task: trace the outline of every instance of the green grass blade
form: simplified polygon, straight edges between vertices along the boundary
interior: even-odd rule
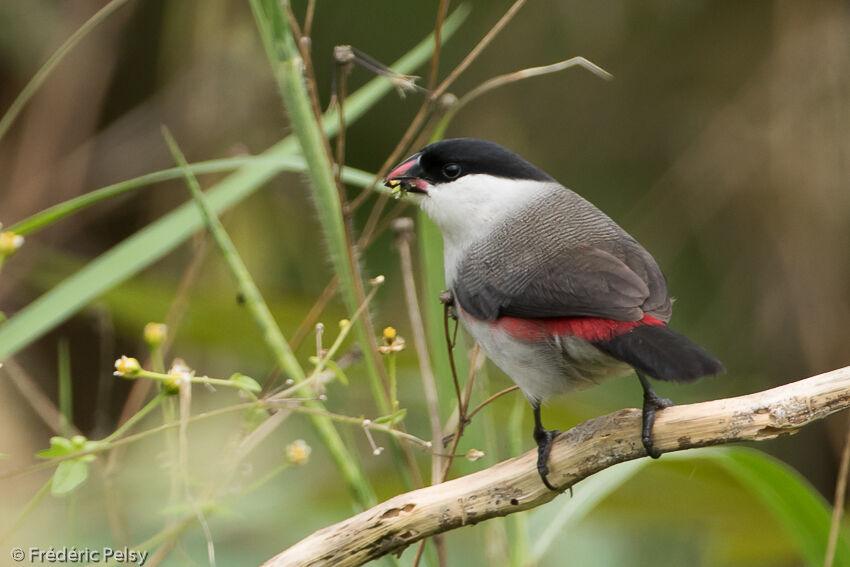
[[[202,226],[200,215],[193,203],[187,203],[132,235],[38,298],[0,327],[0,359],[10,356],[66,319],[89,302],[173,250]],[[264,164],[243,168],[221,182],[209,193],[210,206],[219,213],[245,198],[277,173],[278,167]]]
[[[182,153],[168,130],[163,127],[163,133],[173,155],[185,177],[191,193],[207,227],[213,236],[245,300],[245,305],[262,331],[263,336],[279,364],[295,382],[302,382],[306,379],[303,371],[243,261],[220,221],[208,204],[195,177],[191,172]],[[330,419],[323,415],[311,414],[310,418],[320,438],[331,454],[347,483],[356,502],[363,508],[370,507],[378,501],[358,462],[349,451]],[[318,401],[307,401],[304,405],[325,411],[324,404]],[[301,395],[309,399],[314,395],[309,389]]]
[[[0,327],[0,360],[12,355],[72,315],[90,301],[130,277],[173,250],[203,225],[194,203],[188,203],[156,221],[114,247],[16,314]],[[260,155],[261,159],[244,166],[212,187],[206,195],[210,205],[218,214],[251,194],[281,170],[274,161],[289,159],[298,147],[295,139],[290,137],[274,145]],[[384,95],[392,89],[392,83],[387,79],[380,77],[373,80],[346,99],[346,120],[352,122],[360,117]],[[401,73],[410,72],[427,60],[433,48],[433,37],[429,36],[392,66]],[[447,18],[442,37],[448,38],[458,27],[468,11]],[[338,130],[336,114],[332,112],[327,115],[323,122],[326,135],[332,135]]]
[[[94,190],[50,207],[39,212],[10,226],[8,230],[21,235],[28,235],[61,220],[78,211],[107,199],[153,184],[182,177],[180,169],[175,167],[146,174]],[[196,163],[189,166],[193,174],[217,173],[229,171],[265,160],[271,165],[278,165],[278,171],[303,171],[304,167],[303,159],[293,156],[280,156],[275,158],[259,156],[255,157],[225,158]]]
[[[128,0],[113,0],[97,12],[71,35],[47,60],[36,73],[13,102],[0,120],[0,140],[3,137],[23,108],[56,66],[83,38],[112,13],[125,4]]]
[[[574,493],[568,501],[560,507],[555,515],[546,514],[540,534],[532,545],[529,562],[539,562],[553,543],[570,526],[580,521],[605,498],[617,490],[629,479],[642,470],[649,462],[647,458],[622,463],[601,471],[577,484]],[[533,514],[532,521],[539,519],[537,514]],[[549,511],[547,508],[540,511],[545,513]]]
[[[753,494],[759,498],[767,509],[784,528],[806,562],[811,567],[823,566],[831,521],[831,506],[805,478],[786,464],[760,451],[737,447],[727,447],[696,453],[697,458],[708,458],[724,469]],[[842,532],[839,537],[834,563],[836,567],[850,567],[850,549],[846,535]]]
[[[658,463],[643,459],[620,464],[601,472],[578,484],[574,496],[552,517],[545,508],[535,512],[532,518],[546,525],[532,547],[530,561],[540,561],[558,536],[564,534],[569,525],[579,521],[598,504],[647,466],[664,467],[684,462],[691,463],[705,462],[727,473],[732,480],[755,497],[783,528],[807,565],[814,567],[823,565],[831,520],[831,506],[801,475],[782,462],[758,450],[739,447],[723,447],[693,450],[665,455]],[[850,566],[850,549],[846,536],[842,532],[836,551],[834,566]]]
[[[113,197],[160,182],[179,178],[183,175],[179,168],[175,167],[146,174],[97,189],[50,207],[10,226],[8,230],[23,236],[37,231],[63,219],[83,209]],[[260,156],[225,158],[189,164],[189,169],[194,175],[231,171],[239,168],[264,163],[274,166],[277,172],[303,172],[307,168],[302,157],[294,155],[282,155],[275,157]],[[347,167],[343,172],[343,178],[346,183],[366,188],[375,179],[373,174]],[[377,188],[389,192],[387,188]]]
[[[277,0],[252,0],[251,5],[289,118],[307,165],[317,212],[332,264],[340,281],[339,287],[344,305],[350,315],[356,311],[363,298],[362,286],[344,221],[341,201],[334,175],[334,165],[331,161],[327,141],[320,125],[317,121],[310,100],[303,74],[303,61],[296,45],[285,9]],[[382,382],[378,363],[369,354],[364,359],[373,394],[380,413],[387,414],[391,411]],[[375,342],[367,329],[366,316],[356,322],[357,340],[363,346]]]
[[[216,242],[228,267],[235,278],[245,303],[261,330],[264,338],[284,370],[296,381],[303,381],[305,377],[303,370],[282,334],[258,288],[219,219],[212,208],[207,202],[196,178],[191,171],[188,164],[170,132],[163,126],[162,131],[171,152],[190,189],[191,195],[200,213],[204,223]]]
[[[783,529],[806,564],[812,567],[823,566],[831,522],[831,506],[803,476],[783,462],[761,451],[742,447],[717,447],[667,454],[660,461],[652,463],[652,467],[684,462],[693,463],[705,462],[725,472],[744,489],[762,503],[765,509]],[[850,567],[850,547],[845,533],[841,532],[837,544],[834,565],[838,567]]]

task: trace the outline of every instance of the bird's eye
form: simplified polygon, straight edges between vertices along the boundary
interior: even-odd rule
[[[458,164],[454,163],[449,163],[444,166],[442,171],[445,176],[450,179],[454,179],[458,177],[461,172],[461,168]]]

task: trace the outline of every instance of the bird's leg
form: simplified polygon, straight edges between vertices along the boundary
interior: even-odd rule
[[[673,405],[672,401],[666,398],[662,398],[654,391],[646,377],[638,371],[635,371],[643,387],[644,395],[642,421],[642,443],[648,454],[651,458],[656,459],[660,457],[661,453],[653,446],[652,437],[652,431],[655,419],[655,415],[656,411]]]
[[[535,424],[533,435],[538,447],[538,456],[537,469],[540,477],[545,486],[551,490],[556,490],[548,481],[547,476],[549,472],[548,461],[553,440],[561,432],[556,430],[548,430],[543,427],[541,420],[539,404],[532,404]]]

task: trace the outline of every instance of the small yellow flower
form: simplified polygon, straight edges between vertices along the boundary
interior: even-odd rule
[[[298,466],[306,464],[312,449],[304,440],[299,439],[287,445],[286,450],[286,458],[290,464]]]
[[[0,256],[9,256],[18,250],[24,243],[24,238],[21,236],[11,231],[0,232]]]
[[[123,355],[115,361],[116,374],[126,378],[133,378],[137,376],[141,370],[141,366],[138,360],[134,358]]]
[[[397,332],[395,328],[389,326],[384,328],[383,333],[383,337],[386,344],[391,344],[395,341],[397,336]]]
[[[345,329],[350,326],[351,323],[349,319],[341,319],[339,322],[339,328],[341,329]]]
[[[378,346],[378,351],[382,354],[388,354],[404,350],[405,346],[405,342],[404,338],[397,334],[396,328],[387,326],[383,331],[383,344]]]
[[[156,347],[162,344],[165,340],[167,336],[167,326],[162,323],[149,322],[145,325],[143,333],[144,339],[149,346]]]

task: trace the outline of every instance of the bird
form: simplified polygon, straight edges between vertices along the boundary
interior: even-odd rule
[[[721,362],[708,350],[667,326],[673,310],[666,279],[654,258],[637,241],[601,210],[519,155],[491,141],[472,138],[454,138],[431,143],[393,168],[383,182],[417,204],[438,227],[443,237],[445,280],[456,315],[487,356],[516,383],[531,405],[534,418],[533,437],[538,447],[537,470],[545,487],[556,490],[548,479],[548,462],[553,440],[561,432],[543,427],[540,406],[552,397],[598,384],[611,377],[636,373],[643,390],[641,441],[649,457],[658,458],[660,453],[653,444],[652,433],[656,412],[673,404],[655,392],[649,380],[686,383],[725,371]]]

